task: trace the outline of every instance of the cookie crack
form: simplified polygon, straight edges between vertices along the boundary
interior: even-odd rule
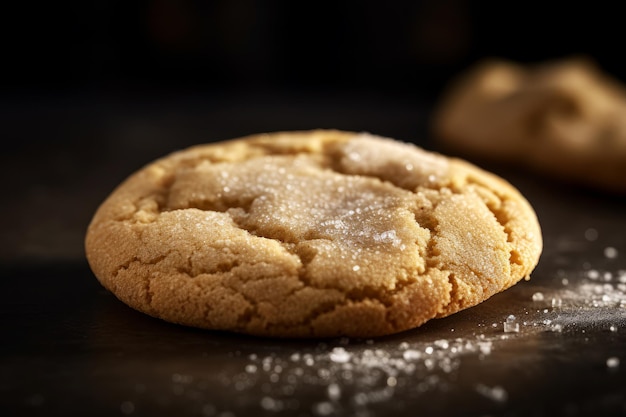
[[[112,276],[115,278],[122,272],[128,270],[133,263],[140,262],[138,257],[134,256],[122,264],[118,266],[116,270],[112,272]]]
[[[253,318],[257,318],[262,319],[262,315],[258,312],[258,301],[233,288],[229,288],[233,291],[238,294],[246,301],[247,305],[242,313],[237,316],[236,324],[235,329],[239,331],[244,331],[248,327],[250,323]]]
[[[118,268],[112,273],[112,277],[116,278],[122,273],[130,269],[132,265],[156,265],[167,257],[163,255],[157,257],[154,259],[147,262],[142,261],[137,255],[131,258],[124,263],[118,266]],[[147,307],[152,307],[152,302],[154,294],[152,290],[152,283],[153,277],[149,274],[143,276],[141,280],[141,287],[143,291],[143,298],[144,302]]]
[[[112,275],[113,277],[117,277],[121,272],[129,269],[133,264],[150,265],[155,265],[159,263],[164,260],[167,256],[167,254],[161,254],[152,259],[145,261],[141,260],[138,256],[134,256],[123,263],[119,265]]]
[[[435,239],[438,233],[439,220],[432,214],[436,208],[438,201],[434,199],[429,199],[433,207],[428,210],[422,207],[419,208],[413,211],[415,221],[419,227],[427,229],[429,232],[429,238],[424,251],[420,254],[425,261],[426,273],[429,269],[437,266],[437,263],[434,258],[435,256],[439,255],[438,249],[436,248]]]
[[[267,330],[278,330],[297,327],[303,328],[307,328],[311,336],[317,333],[314,327],[315,320],[327,314],[331,314],[340,308],[353,303],[357,304],[369,301],[377,302],[385,306],[388,315],[390,303],[382,299],[379,295],[373,296],[367,296],[365,295],[359,296],[355,293],[349,292],[339,301],[334,300],[321,303],[298,321],[294,323],[284,324],[286,323],[267,323]],[[397,324],[393,323],[386,316],[386,320],[392,327],[397,328]],[[294,294],[304,289],[300,289],[292,294]],[[330,290],[334,288],[326,288]]]
[[[144,279],[143,285],[144,293],[144,300],[146,304],[148,307],[152,307],[153,298],[154,296],[154,292],[152,289],[152,283],[153,281],[151,276],[146,276]]]
[[[508,212],[503,208],[511,199],[498,190],[497,189],[488,187],[478,179],[470,175],[466,176],[466,186],[474,186],[491,193],[498,200],[494,202],[483,199],[485,206],[493,215],[497,222],[501,225],[503,230],[507,237],[507,242],[510,246],[509,253],[509,265],[523,265],[523,260],[520,253],[513,245],[516,239],[510,226],[511,218]]]
[[[177,266],[176,271],[187,276],[189,279],[194,279],[202,275],[209,275],[214,276],[232,274],[236,269],[241,267],[246,264],[236,259],[229,259],[218,262],[210,268],[205,265],[194,264],[191,258],[187,258],[187,261],[185,265]]]
[[[448,282],[450,286],[449,297],[449,301],[446,303],[441,305],[438,313],[436,317],[446,317],[449,313],[449,307],[454,304],[459,304],[463,297],[459,297],[459,287],[454,272],[446,271],[448,278]]]
[[[440,200],[432,197],[427,194],[423,194],[430,202],[432,206],[428,212],[421,207],[418,212],[414,212],[415,219],[418,225],[429,230],[430,234],[426,247],[422,256],[425,261],[425,270],[423,274],[428,275],[433,269],[446,273],[450,290],[448,293],[449,297],[447,302],[440,305],[439,308],[440,313],[446,311],[451,304],[456,301],[458,290],[458,286],[454,278],[454,273],[445,268],[437,258],[441,253],[437,247],[435,239],[438,235],[439,231],[439,220],[432,214],[437,207]],[[442,194],[439,191],[438,195]]]

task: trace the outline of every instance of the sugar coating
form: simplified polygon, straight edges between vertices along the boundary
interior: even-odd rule
[[[149,315],[189,326],[279,337],[379,336],[414,328],[435,317],[442,317],[479,303],[528,276],[536,265],[542,248],[541,231],[533,209],[518,191],[505,181],[466,162],[425,151],[413,145],[368,134],[326,130],[259,135],[181,150],[143,167],[116,188],[95,213],[86,235],[86,254],[92,270],[102,284],[126,304]]]

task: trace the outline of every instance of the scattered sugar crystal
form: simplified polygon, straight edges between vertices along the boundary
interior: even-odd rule
[[[598,236],[598,232],[596,229],[592,228],[588,228],[585,232],[584,234],[585,238],[589,241],[593,241],[597,240]]]
[[[476,387],[477,392],[494,401],[499,402],[506,402],[508,398],[508,394],[506,390],[501,386],[497,385],[493,387],[489,387],[483,384],[478,384]]]
[[[567,278],[563,278],[562,280],[562,284],[563,286],[567,286],[569,284],[569,280]]]
[[[313,408],[313,411],[315,415],[322,416],[327,416],[333,414],[335,410],[333,404],[329,402],[321,402],[316,404]]]
[[[595,280],[599,278],[600,276],[600,272],[594,269],[592,269],[587,272],[588,279],[589,278]]]
[[[421,352],[413,349],[408,349],[403,352],[403,356],[404,360],[409,361],[419,359],[421,356]]]
[[[618,252],[616,248],[612,247],[606,247],[604,250],[604,255],[605,257],[610,259],[614,259],[618,257]]]
[[[358,265],[354,265],[352,268],[353,272],[354,270],[355,272],[360,270],[360,266]]]
[[[509,315],[506,319],[504,323],[504,332],[507,333],[515,333],[519,332],[519,323],[516,322],[516,317],[513,315]]]
[[[330,360],[337,363],[345,363],[349,361],[351,357],[350,353],[346,351],[343,347],[334,347],[330,354]]]
[[[442,339],[434,342],[435,346],[436,346],[442,349],[448,349],[449,345],[449,343],[447,340],[443,339]]]
[[[518,323],[509,324],[511,323],[505,323],[504,326],[504,332],[507,333],[518,333],[520,328]]]
[[[561,324],[554,324],[551,328],[552,331],[554,332],[561,333],[563,328]]]
[[[482,361],[497,347],[498,341],[514,337],[507,334],[494,335],[488,332],[471,338],[454,337],[434,339],[427,342],[413,341],[397,342],[391,349],[383,348],[370,339],[361,346],[352,346],[347,338],[341,338],[334,347],[328,343],[316,345],[313,351],[290,352],[284,357],[272,353],[259,357],[251,354],[244,371],[228,383],[231,388],[240,391],[253,388],[261,394],[256,397],[256,404],[263,413],[284,412],[317,416],[335,415],[340,411],[354,411],[353,415],[371,416],[369,406],[378,403],[382,403],[409,389],[420,395],[440,388],[445,389],[454,379],[454,372],[461,367],[463,357],[469,355]],[[479,393],[494,402],[508,402],[508,393],[500,386],[482,384],[475,387]],[[300,392],[302,384],[317,389],[323,395],[313,403],[302,403],[294,396]],[[517,333],[521,322],[519,316],[505,316],[505,334],[510,327]],[[560,325],[554,325],[547,330],[560,331]],[[183,394],[188,395],[194,390],[186,390]],[[219,412],[214,409],[210,416],[214,416]],[[406,382],[416,380],[415,386]],[[482,322],[481,328],[489,327]],[[601,285],[596,282],[588,285]],[[526,314],[536,311],[532,309]]]
[[[340,386],[336,383],[330,383],[327,388],[327,392],[328,396],[331,401],[336,401],[340,399],[341,395],[341,390]]]
[[[560,298],[552,298],[551,303],[552,308],[561,308],[562,306],[562,299]]]
[[[606,361],[606,366],[611,369],[615,369],[619,368],[620,364],[620,359],[617,357],[609,357]]]
[[[532,300],[535,302],[543,301],[544,300],[544,296],[543,293],[539,292],[535,292],[532,296]]]
[[[617,332],[618,328],[616,325],[611,325],[610,328],[609,328],[611,332]]]
[[[482,342],[478,344],[480,351],[483,355],[488,355],[491,353],[492,347],[492,343],[490,342]]]

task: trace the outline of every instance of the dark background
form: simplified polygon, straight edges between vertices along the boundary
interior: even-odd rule
[[[488,56],[498,56],[526,62],[557,58],[572,54],[588,54],[609,72],[620,78],[626,77],[626,64],[620,51],[623,35],[621,14],[617,2],[574,2],[431,0],[401,1],[342,1],[234,0],[230,1],[150,0],[146,1],[19,2],[3,7],[4,37],[3,66],[11,74],[2,78],[3,89],[14,95],[48,93],[143,94],[155,93],[293,89],[362,90],[434,98],[451,77],[476,60]]]

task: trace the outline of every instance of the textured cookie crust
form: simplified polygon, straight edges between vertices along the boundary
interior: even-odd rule
[[[509,183],[466,162],[425,151],[415,146],[367,134],[329,130],[261,134],[231,141],[198,146],[173,153],[142,168],[117,187],[96,212],[86,234],[86,253],[90,266],[102,285],[131,307],[157,318],[190,326],[277,337],[327,337],[338,336],[369,337],[390,334],[417,327],[432,318],[443,317],[483,301],[529,276],[538,261],[542,248],[541,230],[531,205]]]
[[[510,61],[493,59],[481,62],[452,82],[435,110],[432,125],[434,135],[440,143],[444,152],[453,152],[463,155],[511,163],[573,183],[617,193],[626,193],[626,93],[624,86],[601,71],[591,59],[577,57],[530,65],[521,65]]]

